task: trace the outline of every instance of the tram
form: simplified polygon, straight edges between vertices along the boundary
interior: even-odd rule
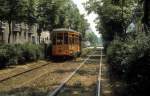
[[[54,29],[51,34],[52,48],[52,56],[58,57],[59,56],[75,57],[80,55],[81,53],[81,36],[80,32],[75,31],[71,29],[59,28],[58,29]]]

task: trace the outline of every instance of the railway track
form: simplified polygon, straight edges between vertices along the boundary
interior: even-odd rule
[[[31,92],[31,94],[33,90],[29,91],[28,90],[28,89],[33,88],[41,88],[41,84],[43,89],[44,88],[45,91],[48,90],[49,86],[49,83],[45,83],[49,81],[50,81],[52,85],[53,84],[57,82],[59,83],[62,77],[67,77],[71,72],[71,70],[73,70],[78,66],[78,62],[76,65],[76,61],[64,61],[66,62],[54,63],[48,62],[50,63],[46,66],[44,66],[36,70],[31,71],[18,76],[14,77],[2,82],[1,84],[0,82],[0,94],[5,94],[9,96],[8,94],[10,93],[11,95],[18,96],[17,94],[19,93],[24,94],[28,94],[26,93]],[[59,72],[63,72],[64,70],[64,73],[62,74]],[[38,95],[38,91],[37,90],[35,94],[37,93]],[[31,96],[37,96],[35,95],[28,95]],[[71,63],[73,64],[70,65],[70,63]],[[26,92],[24,93],[21,92]],[[68,65],[69,64],[69,67]],[[53,80],[54,79],[56,80]],[[25,88],[27,89],[24,89]],[[18,90],[19,89],[21,90]]]
[[[1,83],[8,80],[21,75],[35,70],[38,69],[39,69],[45,66],[49,65],[49,63],[45,63],[47,64],[43,64],[37,67],[29,69],[30,70],[26,70],[22,72],[20,72],[12,76],[10,76],[0,79],[0,83]]]
[[[49,92],[47,96],[70,96],[74,95],[69,92],[74,92],[71,90],[81,90],[79,91],[83,90],[81,89],[80,88],[82,84],[80,82],[76,84],[77,85],[73,87],[75,88],[73,88],[67,85],[69,85],[69,82],[79,82],[76,80],[73,81],[73,78],[77,77],[78,74],[82,72],[84,75],[84,72],[87,76],[88,75],[90,74],[89,78],[91,75],[92,77],[91,73],[92,74],[94,75],[93,78],[95,78],[95,82],[94,80],[95,84],[94,87],[88,89],[93,89],[89,91],[92,92],[91,94],[87,92],[85,93],[88,93],[83,95],[82,92],[78,93],[77,92],[73,93],[76,94],[80,96],[100,96],[101,92],[101,68],[102,60],[102,56],[105,56],[102,53],[102,48],[100,49],[95,49],[97,50],[90,55],[88,55],[88,56],[76,69],[63,81],[62,82],[53,92]],[[92,69],[92,67],[90,70],[90,68],[87,70],[84,69],[84,67],[88,67],[90,66],[86,66],[89,62],[92,66],[93,62],[96,66]],[[88,80],[90,81],[88,78],[84,80]],[[87,71],[92,70],[89,72]],[[89,94],[91,95],[86,95]],[[99,62],[96,62],[97,61]],[[95,76],[97,77],[94,77]],[[98,91],[95,91],[96,90]]]
[[[47,92],[50,91],[48,95],[49,96],[69,96],[67,95],[60,95],[67,92],[65,91],[71,88],[67,85],[71,84],[68,82],[74,82],[74,81],[78,83],[78,81],[72,79],[76,78],[78,74],[87,75],[88,73],[90,79],[93,74],[95,76],[93,76],[95,84],[92,88],[89,89],[93,89],[92,95],[78,95],[80,96],[94,96],[98,93],[97,89],[98,83],[97,84],[98,80],[99,64],[100,59],[99,61],[101,55],[99,55],[101,51],[102,50],[98,50],[94,52],[90,56],[89,54],[87,58],[83,57],[83,59],[79,59],[79,61],[71,61],[60,63],[52,63],[46,64],[46,63],[37,67],[19,73],[9,77],[6,77],[5,80],[1,81],[0,84],[0,90],[2,87],[2,90],[0,92],[6,94],[7,96],[7,92],[12,94],[11,95],[19,96],[15,94],[21,93],[22,95],[23,94],[27,94],[29,91],[29,94],[32,93],[33,90],[30,91],[27,90],[31,88],[38,88],[36,92],[34,93],[35,95],[28,95],[31,96],[35,96],[37,95],[39,91],[38,89],[43,90],[44,88],[44,92],[42,96],[46,96]],[[83,81],[94,81],[92,80],[88,80],[87,78]],[[51,95],[55,90],[56,94],[55,95]],[[63,79],[64,81],[62,82],[61,80]],[[74,96],[74,95],[68,95],[70,96]],[[18,90],[18,88],[20,89],[22,90]],[[75,96],[78,96],[76,94]],[[73,90],[75,89],[70,89]],[[21,92],[26,92],[24,93]],[[72,75],[69,75],[70,74]],[[90,74],[92,75],[89,75]],[[27,89],[24,89],[25,88]],[[11,93],[12,92],[14,93]]]
[[[99,70],[98,79],[98,83],[97,90],[98,88],[97,92],[97,96],[100,96],[101,94],[101,81],[102,69],[102,57],[103,55],[102,50],[101,48],[101,52],[100,55],[101,53],[100,60]]]

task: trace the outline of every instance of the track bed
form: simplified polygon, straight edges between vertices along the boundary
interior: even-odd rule
[[[65,86],[58,96],[95,96],[96,92],[97,81],[97,77],[99,65],[99,59],[97,64],[93,63],[86,64],[77,72],[75,76],[74,75],[70,81],[69,79],[69,81]]]
[[[40,68],[15,77],[7,80],[0,83],[0,94],[3,94],[3,96],[7,95],[11,95],[20,96],[20,94],[24,96],[40,96],[39,91],[42,94],[46,94],[48,90],[50,90],[56,87],[62,79],[69,75],[78,65],[77,63],[69,62],[71,61],[68,61],[59,63],[46,62],[50,64]]]
[[[83,65],[72,77],[58,93],[58,95],[56,96],[96,96],[97,92],[98,76],[99,72],[100,56],[100,51],[93,54],[95,55],[92,56],[88,56],[91,58],[81,58],[77,60],[74,60],[62,62],[46,62],[38,64],[35,66],[29,65],[32,66],[27,69],[21,70],[18,68],[16,68],[11,71],[5,72],[6,76],[4,75],[1,77],[6,78],[6,77],[10,76],[10,77],[16,74],[18,73],[16,72],[22,72],[33,68],[40,67],[36,69],[19,75],[0,82],[0,96],[48,96],[52,96],[48,94],[50,94],[53,93],[62,83],[71,74],[83,63]],[[8,75],[12,72],[14,72],[13,75]],[[45,66],[39,67],[39,66],[43,65],[46,64]]]

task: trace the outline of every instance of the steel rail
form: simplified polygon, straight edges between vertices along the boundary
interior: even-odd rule
[[[18,76],[29,72],[33,71],[37,69],[39,69],[45,66],[49,65],[49,63],[48,63],[41,65],[37,67],[27,70],[23,72],[21,72],[12,76],[10,76],[0,80],[0,84],[1,83],[10,79]]]
[[[100,61],[99,70],[98,81],[97,92],[97,96],[100,96],[101,94],[101,81],[102,69],[102,55],[103,57],[102,53],[102,49],[101,47],[101,52]]]
[[[58,94],[65,85],[77,72],[85,63],[91,56],[88,56],[75,70],[70,74],[72,75],[68,75],[70,76],[60,84],[51,94],[51,92],[47,94],[49,95],[46,96],[57,96]],[[94,52],[96,51],[92,52],[92,55]]]

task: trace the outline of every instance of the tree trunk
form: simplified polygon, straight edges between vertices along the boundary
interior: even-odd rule
[[[41,42],[40,41],[41,37],[39,34],[39,45]]]
[[[12,31],[11,27],[12,28],[10,19],[8,22],[9,26],[9,32],[8,39],[8,43],[10,43],[10,40]]]

